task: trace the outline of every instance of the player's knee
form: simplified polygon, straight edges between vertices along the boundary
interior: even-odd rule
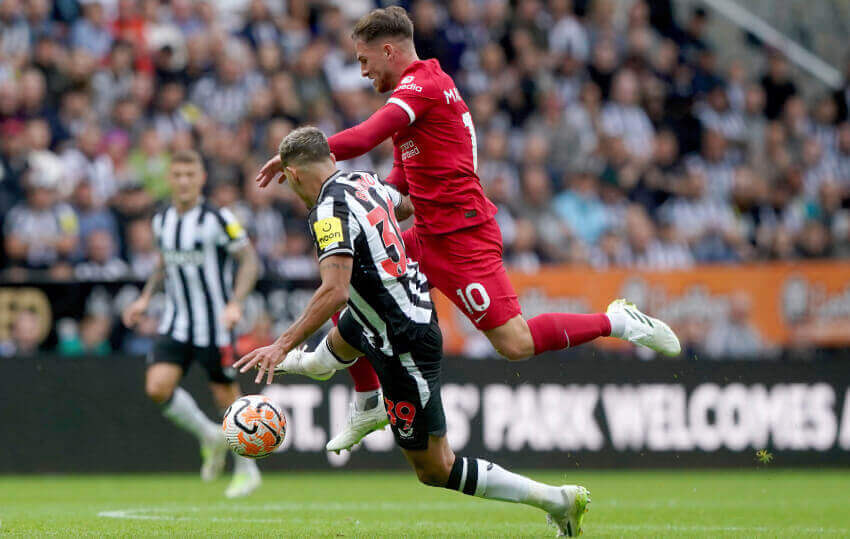
[[[500,342],[493,344],[499,354],[512,361],[518,361],[527,359],[534,355],[534,345],[529,334],[527,339],[523,338],[505,339]]]
[[[451,469],[440,462],[429,463],[425,464],[419,464],[415,466],[415,470],[418,480],[427,486],[442,487],[446,485]]]
[[[163,404],[168,401],[171,397],[175,388],[171,384],[166,381],[157,379],[154,377],[148,377],[145,383],[145,391],[148,397],[157,404]]]
[[[417,460],[414,464],[415,471],[420,482],[429,486],[442,487],[447,484],[454,460],[454,454],[450,451],[434,454],[430,457],[424,460]]]

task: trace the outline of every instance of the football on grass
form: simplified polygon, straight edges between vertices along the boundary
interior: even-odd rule
[[[281,409],[267,397],[262,395],[251,395],[240,397],[225,412],[222,425],[225,437],[230,448],[238,455],[253,458],[262,458],[273,452],[283,442],[286,432],[286,419]]]

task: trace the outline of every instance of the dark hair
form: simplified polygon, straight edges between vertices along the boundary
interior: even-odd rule
[[[279,148],[279,153],[282,165],[313,163],[327,159],[331,153],[327,139],[322,131],[312,126],[305,126],[296,129],[289,133],[281,142]]]
[[[393,6],[386,8],[373,10],[359,19],[354,28],[352,34],[352,39],[360,39],[368,43],[375,39],[385,37],[392,37],[412,39],[413,35],[413,24],[404,8],[397,6]]]

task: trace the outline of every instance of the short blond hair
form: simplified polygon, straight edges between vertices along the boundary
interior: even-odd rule
[[[321,130],[312,126],[304,126],[291,131],[281,142],[279,148],[279,154],[282,166],[307,164],[321,161],[330,157],[331,154],[327,138]]]
[[[183,149],[185,150],[180,150],[174,153],[171,157],[170,164],[180,163],[196,163],[203,168],[203,161],[200,155],[197,151],[190,149]]]

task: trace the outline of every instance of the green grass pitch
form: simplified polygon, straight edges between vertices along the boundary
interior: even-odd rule
[[[411,473],[371,473],[338,471],[315,473],[266,473],[262,488],[249,498],[233,501],[222,498],[227,478],[205,485],[194,475],[54,476],[0,477],[0,536],[36,537],[50,535],[63,537],[104,536],[305,537],[435,537],[538,537],[555,535],[546,525],[543,512],[523,506],[482,500],[418,484]],[[850,536],[850,470],[774,471],[767,468],[748,471],[622,471],[532,472],[534,478],[552,483],[578,482],[589,487],[593,500],[585,522],[584,537],[733,537]]]

